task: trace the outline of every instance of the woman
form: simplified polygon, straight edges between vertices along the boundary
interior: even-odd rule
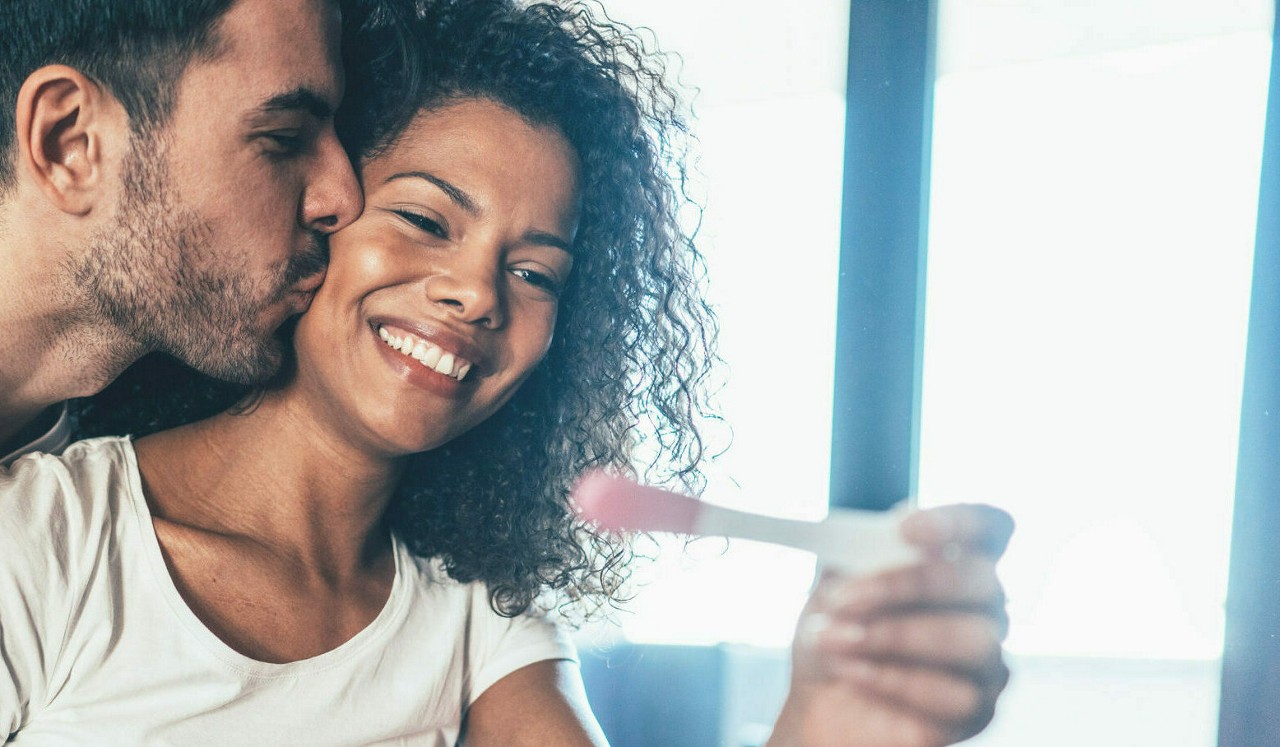
[[[701,263],[678,219],[681,118],[656,62],[631,35],[577,7],[520,7],[506,0],[437,0],[410,14],[394,4],[381,5],[346,49],[373,62],[349,65],[346,139],[359,157],[367,207],[358,221],[332,238],[329,276],[293,333],[294,366],[266,391],[250,395],[192,379],[125,381],[85,414],[114,413],[135,433],[186,423],[136,440],[105,438],[75,444],[62,458],[26,457],[0,483],[0,531],[18,551],[0,556],[0,650],[14,686],[0,680],[0,732],[8,725],[14,743],[453,744],[574,745],[605,743],[583,697],[571,648],[540,610],[586,611],[612,600],[626,576],[627,547],[575,522],[566,497],[571,480],[589,465],[629,470],[640,446],[663,455],[643,476],[697,489],[703,447],[696,428],[714,327],[696,289]],[[1009,531],[997,517],[961,509],[917,515],[907,530],[931,561],[870,579],[823,581],[807,610],[797,640],[791,691],[771,744],[941,744],[968,736],[985,724],[1006,674],[998,652],[1003,615],[992,563]],[[113,398],[142,393],[131,406]]]

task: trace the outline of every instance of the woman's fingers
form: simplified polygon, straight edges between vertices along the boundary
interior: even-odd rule
[[[870,694],[866,689],[838,682],[823,687],[812,696],[811,706],[802,730],[803,736],[798,743],[808,747],[940,747],[960,740],[948,726],[920,715],[888,699]]]
[[[883,663],[861,660],[842,661],[834,668],[833,675],[835,679],[886,701],[898,711],[957,739],[962,739],[977,733],[989,723],[994,714],[995,701],[1009,678],[1006,670],[1002,670],[1002,675],[985,682],[928,667]]]
[[[977,734],[991,721],[1003,681],[987,684],[928,669],[899,665],[850,663],[837,675],[807,690],[808,711],[801,743],[810,747],[940,747],[958,742]]]
[[[1005,602],[1003,588],[997,576],[994,561],[983,557],[967,557],[952,561],[933,561],[895,569],[864,577],[849,578],[832,575],[824,576],[815,591],[813,610],[837,616],[864,618],[901,611],[936,609],[952,609],[978,612],[1003,621]]]
[[[978,554],[994,560],[1002,556],[1014,529],[1013,519],[1007,512],[991,506],[975,504],[945,506],[916,512],[904,519],[901,530],[905,540],[922,548],[930,557],[946,557],[970,554]]]
[[[923,562],[856,579],[825,572],[813,593],[797,631],[793,661],[793,686],[820,695],[811,697],[812,708],[828,711],[828,717],[809,720],[823,738],[812,741],[814,745],[945,745],[968,738],[989,724],[995,704],[1009,677],[1001,646],[1008,627],[1004,593],[994,566],[1008,543],[1014,524],[1006,512],[984,506],[953,506],[916,513],[903,523],[903,536],[923,550]],[[851,713],[859,714],[858,725],[835,723]]]
[[[1007,675],[1002,659],[1003,626],[986,616],[964,613],[925,613],[861,621],[814,614],[807,631],[817,660],[827,662],[833,667],[849,660],[927,667],[987,682],[1001,679]]]
[[[1009,671],[1003,659],[1001,644],[1003,629],[987,616],[961,613],[894,616],[861,623],[814,612],[805,623],[806,681],[830,693],[843,692],[849,697],[879,704],[871,711],[891,719],[921,741],[889,741],[893,744],[949,744],[975,735],[991,721],[998,696],[1008,682]]]

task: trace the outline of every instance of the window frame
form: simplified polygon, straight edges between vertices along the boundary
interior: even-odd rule
[[[1280,475],[1280,421],[1270,413],[1280,414],[1280,60],[1274,52],[1280,37],[1280,17],[1273,29],[1273,46],[1259,191],[1259,200],[1241,415],[1227,601],[1219,718],[1218,747],[1261,747],[1280,743],[1280,719],[1274,707],[1280,700],[1280,640],[1274,633],[1280,617],[1280,596],[1274,592],[1280,575]]]
[[[905,497],[915,497],[918,476],[925,284],[938,0],[851,0],[850,14],[842,214],[838,288],[829,505],[849,508],[887,509]]]

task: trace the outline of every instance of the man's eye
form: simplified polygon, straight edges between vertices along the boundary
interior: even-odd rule
[[[304,138],[299,133],[288,131],[283,132],[268,132],[264,136],[271,144],[271,152],[282,155],[292,155],[301,152],[305,144]]]
[[[448,234],[444,226],[440,223],[424,215],[408,210],[396,210],[395,213],[403,219],[420,230],[435,236],[442,238],[447,238]]]
[[[559,295],[561,288],[560,283],[553,277],[547,274],[528,268],[513,268],[511,271],[513,275],[520,278],[531,285],[555,295]]]

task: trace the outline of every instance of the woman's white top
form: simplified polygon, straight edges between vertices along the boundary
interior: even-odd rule
[[[490,610],[485,586],[450,581],[437,562],[416,557],[395,541],[395,578],[387,604],[371,624],[338,648],[310,659],[284,664],[258,662],[232,650],[203,625],[181,598],[167,571],[143,494],[134,451],[129,439],[101,438],[72,444],[61,457],[30,454],[0,473],[0,737],[9,736],[11,745],[311,745],[455,745],[463,712],[489,686],[514,670],[538,661],[576,658],[571,641],[549,620],[531,614],[507,619]]]

